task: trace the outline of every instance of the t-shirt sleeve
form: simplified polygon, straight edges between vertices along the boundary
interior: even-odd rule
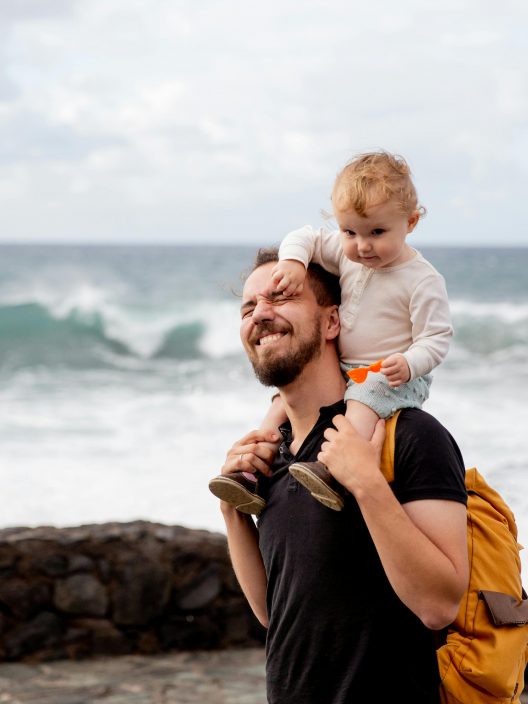
[[[428,499],[451,500],[467,504],[467,493],[465,485],[465,467],[459,447],[452,436],[440,422],[429,414],[419,409],[405,409],[400,414],[396,427],[395,450],[395,479],[392,485],[396,498],[403,504],[411,501]]]

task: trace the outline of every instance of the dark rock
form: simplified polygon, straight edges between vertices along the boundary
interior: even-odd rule
[[[204,614],[194,615],[190,615],[173,617],[169,620],[161,625],[159,632],[160,641],[164,648],[176,648],[182,650],[205,649],[212,649],[220,646],[222,636],[218,624],[214,622],[209,614]]]
[[[68,573],[69,561],[67,554],[61,553],[52,553],[44,556],[40,556],[34,560],[33,564],[35,568],[42,573],[50,577],[58,577],[66,575]]]
[[[106,619],[76,619],[74,622],[75,629],[89,636],[90,647],[89,650],[92,655],[102,654],[119,655],[130,653],[132,649],[131,645],[127,640],[124,634],[114,626],[112,622]]]
[[[104,559],[99,559],[97,562],[97,569],[99,574],[102,581],[106,584],[110,581],[111,575],[111,566],[108,560]]]
[[[241,599],[225,604],[218,614],[216,619],[222,626],[223,639],[222,644],[227,647],[243,643],[249,639],[253,626],[253,621],[254,617],[250,611],[246,602]]]
[[[169,599],[171,586],[171,576],[168,570],[163,566],[145,559],[137,560],[118,566],[111,588],[112,613],[113,621],[119,625],[145,625],[161,614]]]
[[[148,655],[152,655],[156,653],[160,652],[161,648],[159,640],[155,633],[149,631],[149,632],[139,634],[137,640],[137,649],[141,654]]]
[[[5,548],[0,549],[0,575],[7,575],[12,573],[15,567],[18,560],[17,556],[12,549],[3,547]]]
[[[95,565],[94,560],[87,556],[82,554],[70,556],[68,564],[68,573],[72,574],[80,572],[90,572],[94,571]]]
[[[11,614],[17,618],[24,620],[28,619],[43,608],[50,605],[51,597],[51,588],[49,584],[41,580],[31,583],[29,583],[20,578],[10,578],[6,580],[0,580],[0,602],[5,605]]]
[[[63,642],[67,645],[73,643],[90,639],[91,635],[91,631],[89,627],[83,627],[80,625],[75,626],[73,625],[67,629],[63,636]]]
[[[20,624],[5,635],[4,642],[6,657],[8,659],[17,659],[22,656],[27,655],[41,648],[53,645],[59,641],[63,631],[60,619],[56,614],[49,612],[41,612],[29,622]]]
[[[66,613],[73,614],[97,616],[102,616],[106,614],[108,606],[108,596],[105,588],[98,579],[88,574],[76,574],[65,579],[57,581],[55,588],[54,603],[57,609]]]
[[[184,611],[198,610],[203,608],[217,597],[221,590],[221,583],[217,566],[213,564],[206,567],[202,573],[198,575],[196,579],[186,587],[184,593],[178,597],[176,602],[178,607]]]

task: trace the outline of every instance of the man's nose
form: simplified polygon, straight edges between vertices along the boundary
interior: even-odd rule
[[[274,309],[272,304],[268,301],[264,299],[259,299],[256,304],[252,314],[253,321],[256,323],[260,323],[266,320],[270,320],[274,318]]]

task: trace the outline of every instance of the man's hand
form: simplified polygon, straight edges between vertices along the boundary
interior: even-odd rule
[[[380,419],[376,425],[372,439],[368,441],[362,437],[344,416],[340,415],[333,418],[335,428],[328,428],[324,433],[325,441],[321,446],[317,459],[325,464],[336,480],[353,494],[365,487],[371,482],[374,472],[379,471],[380,465],[381,452],[385,436],[385,422]]]
[[[409,381],[411,375],[409,366],[404,355],[400,353],[395,353],[385,358],[381,365],[381,371],[387,378],[390,387],[395,388]]]
[[[279,438],[277,433],[254,430],[244,436],[241,440],[237,441],[227,453],[226,460],[221,470],[221,475],[227,475],[234,472],[242,471],[251,473],[260,472],[267,476],[271,476],[270,466],[273,460],[275,453],[273,449],[267,443],[276,443]]]
[[[295,260],[280,260],[271,272],[271,278],[277,292],[281,292],[287,297],[302,293],[306,272],[303,263]]]

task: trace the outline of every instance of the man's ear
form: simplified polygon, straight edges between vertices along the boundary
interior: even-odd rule
[[[326,330],[325,339],[329,340],[333,340],[339,335],[340,329],[340,322],[339,318],[338,307],[334,305],[328,309],[327,317],[326,322]]]

